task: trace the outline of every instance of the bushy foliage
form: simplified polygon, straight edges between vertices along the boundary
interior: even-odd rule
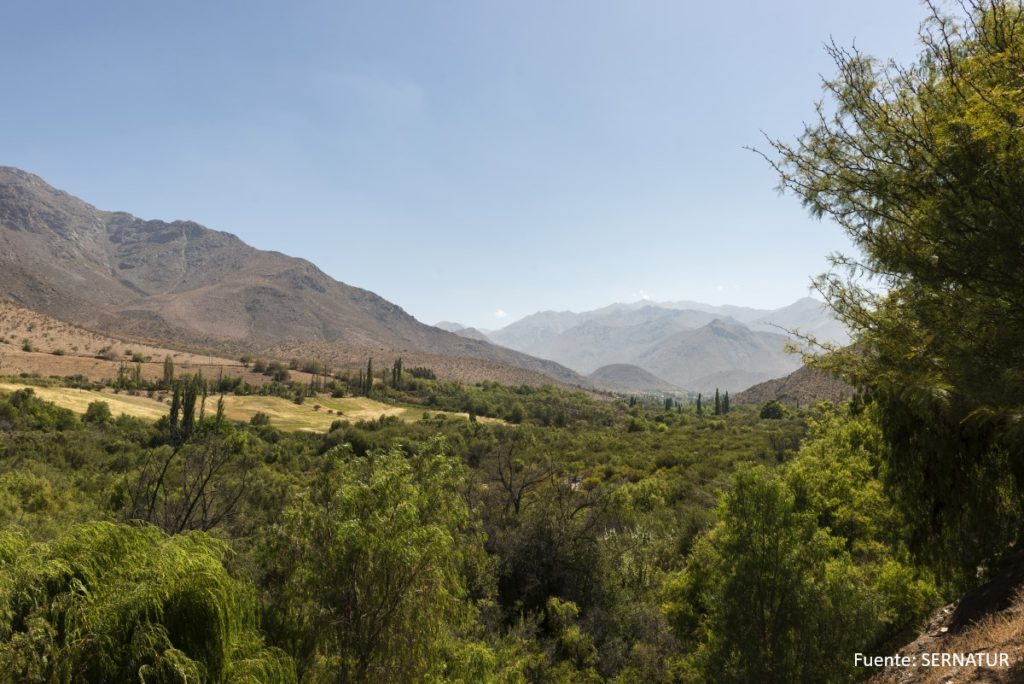
[[[170,537],[151,527],[93,523],[74,527],[50,543],[33,543],[16,530],[0,531],[0,671],[20,682],[266,682],[295,682],[294,668],[283,652],[263,647],[257,628],[255,594],[228,575],[222,564],[226,546],[200,533]]]
[[[697,542],[684,570],[669,583],[666,613],[691,652],[678,662],[678,675],[686,681],[746,682],[750,681],[825,682],[856,681],[862,674],[845,655],[890,645],[938,602],[939,595],[933,583],[910,562],[902,518],[883,490],[877,473],[885,449],[875,420],[865,415],[855,418],[828,418],[781,474],[759,468],[739,473],[721,503],[716,527]]]
[[[493,656],[463,660],[460,642],[473,619],[462,571],[468,544],[482,544],[469,527],[469,512],[458,491],[465,475],[459,463],[442,455],[408,458],[400,452],[382,452],[356,459],[342,450],[328,452],[324,472],[317,476],[308,494],[287,509],[267,540],[265,589],[271,593],[267,616],[272,634],[293,653],[301,654],[300,666],[306,677],[314,681],[381,682],[419,681],[453,675],[468,681],[484,681],[484,671],[494,668]],[[469,664],[473,672],[460,671]]]
[[[1009,547],[1024,532],[1024,378],[1024,280],[1021,269],[1024,238],[1020,220],[1024,206],[1024,67],[1024,11],[1015,0],[977,0],[963,3],[964,16],[948,17],[934,6],[921,34],[924,49],[914,65],[887,65],[851,49],[831,48],[839,73],[825,84],[830,102],[795,144],[774,142],[782,185],[794,191],[815,215],[830,217],[842,226],[863,254],[863,258],[838,257],[835,272],[818,280],[819,288],[855,334],[856,344],[830,357],[829,362],[882,408],[879,417],[890,451],[889,483],[914,522],[913,547],[955,585],[973,583],[976,568]]]

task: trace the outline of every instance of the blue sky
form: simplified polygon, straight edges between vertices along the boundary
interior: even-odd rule
[[[98,206],[166,220],[185,218],[231,232],[258,247],[308,258],[337,279],[375,291],[427,323],[447,319],[491,329],[540,309],[587,309],[643,297],[776,307],[806,295],[810,276],[825,270],[827,253],[849,247],[837,226],[811,220],[793,197],[778,195],[770,168],[742,146],[760,144],[762,130],[784,139],[796,136],[820,94],[820,75],[833,71],[821,45],[830,38],[880,57],[912,59],[923,8],[910,0],[762,2],[476,1],[419,2],[101,1],[89,3],[37,1],[7,4],[0,27],[0,164],[21,167]]]

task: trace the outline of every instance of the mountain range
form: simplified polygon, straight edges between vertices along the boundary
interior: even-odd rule
[[[449,379],[474,382],[489,378],[513,384],[554,382],[619,391],[737,390],[793,372],[801,363],[783,349],[790,340],[783,332],[793,330],[842,344],[847,334],[822,303],[809,297],[777,310],[708,305],[690,301],[615,304],[585,313],[542,311],[490,332],[446,321],[430,327],[372,292],[335,280],[306,260],[254,248],[233,235],[189,221],[145,220],[124,212],[102,210],[51,186],[35,175],[10,167],[0,167],[0,294],[15,304],[98,332],[223,354],[260,353],[276,358],[306,357],[337,365],[355,366],[374,356],[383,365],[400,355],[407,365],[428,365]]]
[[[474,381],[497,375],[509,382],[561,382],[588,387],[588,380],[561,365],[482,340],[461,336],[421,323],[398,306],[373,293],[332,279],[309,261],[254,248],[233,235],[207,228],[195,222],[146,220],[121,212],[100,210],[28,173],[11,167],[0,167],[0,293],[19,305],[98,331],[232,353],[259,351],[308,355],[332,363],[358,363],[375,354],[382,364],[401,354],[408,367],[419,362],[445,366],[451,378]]]
[[[703,392],[717,388],[736,392],[768,379],[784,376],[801,367],[799,356],[788,352],[786,346],[799,341],[796,333],[843,346],[849,341],[848,331],[830,313],[824,302],[808,297],[776,310],[731,306],[714,306],[691,301],[618,303],[587,312],[545,311],[532,314],[503,328],[485,333],[450,322],[442,324],[458,334],[484,336],[498,344],[557,362],[591,378],[597,387],[616,390],[626,387],[642,391],[690,390]],[[615,368],[614,374],[595,374],[598,369]]]

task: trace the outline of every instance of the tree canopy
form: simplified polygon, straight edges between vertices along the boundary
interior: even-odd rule
[[[884,409],[879,415],[891,450],[890,479],[915,522],[914,546],[950,575],[967,574],[982,560],[1017,537],[1020,530],[1021,489],[1024,484],[1024,218],[1024,16],[1019,3],[1006,0],[972,0],[962,18],[947,17],[934,4],[920,34],[923,50],[914,64],[881,63],[853,49],[829,47],[839,73],[825,84],[826,100],[818,105],[817,118],[794,143],[772,141],[782,186],[796,193],[814,215],[831,217],[847,232],[862,254],[833,256],[834,270],[816,283],[855,335],[855,344],[829,360]]]

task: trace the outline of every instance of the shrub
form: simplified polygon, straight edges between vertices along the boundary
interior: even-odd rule
[[[768,419],[775,420],[782,419],[786,416],[787,412],[784,406],[778,401],[773,399],[768,401],[762,406],[759,414],[761,419]]]

